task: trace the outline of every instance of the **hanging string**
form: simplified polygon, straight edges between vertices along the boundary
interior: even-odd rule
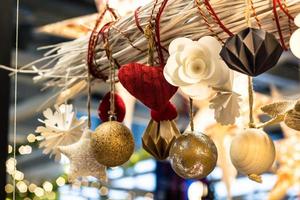
[[[106,76],[102,74],[102,72],[97,70],[97,64],[96,64],[94,59],[96,51],[95,50],[96,47],[99,40],[99,36],[104,33],[107,28],[111,26],[118,18],[117,14],[116,13],[113,9],[109,7],[108,3],[107,3],[105,8],[102,13],[101,12],[96,22],[92,32],[89,39],[88,49],[87,60],[87,64],[91,74],[92,75],[97,78],[104,80],[107,78]],[[103,26],[101,27],[99,31],[98,30],[100,25],[103,21],[106,12],[109,12],[112,16],[115,19],[112,21],[107,23]]]
[[[87,103],[88,117],[88,128],[91,129],[91,74],[89,68],[88,70],[88,78],[87,82],[88,86],[87,89],[88,87]]]
[[[206,7],[206,8],[211,15],[212,17],[222,30],[228,34],[229,36],[233,36],[233,33],[227,28],[225,26],[220,19],[214,10],[209,2],[209,0],[203,0]]]
[[[256,12],[253,1],[251,0],[249,0],[250,6],[252,11],[257,24],[260,29],[262,28],[260,27],[262,27],[259,19],[256,13]]]
[[[114,25],[112,25],[111,28],[113,28],[115,30],[121,35],[125,38],[126,38],[126,39],[130,45],[130,46],[139,51],[140,51],[142,54],[143,50],[133,44],[133,42],[127,34],[118,28]]]
[[[194,120],[193,105],[193,99],[191,98],[189,98],[189,108],[190,122],[191,131],[193,132],[194,130]]]
[[[248,123],[249,128],[255,128],[253,113],[254,96],[253,85],[253,80],[251,76],[248,76],[248,86],[249,106],[249,125]],[[250,0],[245,0],[245,11],[244,16],[245,14],[245,20],[248,27],[251,27],[251,23],[250,19],[251,15],[250,11],[251,9],[251,4]]]
[[[17,73],[16,71],[14,78],[14,111],[13,130],[13,155],[14,163],[13,182],[13,189],[14,187],[13,194],[13,200],[17,199],[16,198],[16,177],[15,179],[16,171],[16,147],[17,127],[17,103],[18,83],[18,71]],[[19,0],[16,0],[16,25],[15,44],[15,70],[17,71],[18,69],[18,54],[19,42],[18,44],[19,36],[19,16],[20,4]]]
[[[144,31],[144,34],[148,41],[148,65],[153,66],[154,62],[154,44],[155,44],[153,32],[153,28],[151,22],[149,22]]]
[[[109,68],[110,86],[110,109],[108,112],[109,116],[109,120],[114,120],[116,119],[115,104],[115,81],[116,83],[115,76],[116,76],[115,71],[115,61],[112,56],[112,50],[110,46],[109,39],[109,33],[110,29],[108,29],[107,34],[103,34],[104,47],[107,59],[108,59],[109,63]]]
[[[284,6],[282,5],[281,0],[277,0],[278,4],[280,8],[286,15],[290,20],[294,21],[294,17],[290,15],[287,7],[286,2],[285,0],[284,1],[285,6],[284,4]]]
[[[208,29],[212,34],[214,36],[223,44],[224,44],[224,41],[220,38],[218,34],[214,32],[214,31],[208,20],[208,19],[205,14],[201,7],[201,5],[199,1],[200,0],[195,0],[195,3],[202,18]]]
[[[254,98],[253,81],[251,76],[248,76],[248,87],[249,103],[249,128],[254,128],[256,127],[254,122],[253,111]]]
[[[288,25],[290,36],[291,36],[293,32],[292,27],[291,18],[288,17],[287,21],[288,19]],[[284,11],[285,9],[288,15],[289,13],[289,12],[286,0],[283,1]],[[279,0],[279,6],[281,2]]]
[[[276,25],[278,30],[278,34],[279,34],[281,44],[284,50],[287,50],[286,44],[285,44],[283,36],[281,29],[281,28],[278,15],[277,10],[277,2],[278,2],[277,0],[273,0],[273,12],[275,20]]]
[[[165,63],[163,52],[162,53],[163,48],[161,43],[160,34],[160,20],[163,12],[168,2],[168,0],[164,0],[162,3],[156,16],[155,23],[155,29],[157,45],[156,44],[159,59],[161,68],[162,67],[164,67]]]
[[[251,27],[251,23],[250,18],[251,18],[250,7],[250,0],[245,0],[245,6],[246,4],[245,9],[245,13],[244,11],[245,19],[246,23],[248,27]]]
[[[137,27],[140,31],[143,35],[144,33],[144,31],[140,24],[139,20],[138,13],[141,7],[138,7],[135,11],[134,13],[135,23]]]

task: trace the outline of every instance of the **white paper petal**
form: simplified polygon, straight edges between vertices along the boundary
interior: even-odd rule
[[[172,41],[169,46],[169,54],[171,55],[177,52],[180,52],[184,50],[185,46],[190,44],[191,42],[192,44],[192,40],[187,38],[181,37],[182,38],[178,38]]]
[[[206,99],[211,95],[211,89],[205,85],[199,83],[197,84],[190,85],[188,86],[180,87],[183,93],[191,97],[191,98],[199,100]]]
[[[179,87],[180,86],[184,86],[189,84],[187,83],[186,83],[180,79],[178,75],[178,71],[181,66],[179,66],[178,62],[176,60],[176,54],[174,54],[170,56],[164,68],[163,73],[166,80],[168,82],[172,85]]]
[[[198,41],[198,43],[202,46],[206,47],[211,52],[213,53],[211,54],[218,56],[219,58],[219,54],[222,48],[222,47],[219,41],[213,37],[211,36],[205,36],[201,38]]]
[[[214,111],[216,121],[221,124],[224,125],[234,124],[235,123],[235,119],[240,116],[239,110],[240,110],[239,102],[241,101],[240,96],[239,98],[240,95],[234,92],[218,92],[216,96],[210,101],[210,108],[215,110],[215,113]]]
[[[180,61],[181,65],[187,64],[185,62],[189,59],[203,58],[203,59],[207,57],[208,56],[204,49],[200,46],[195,42],[193,42],[193,43],[185,47],[184,51],[180,52],[179,57],[180,55]]]
[[[179,67],[178,70],[178,76],[181,81],[185,83],[186,83],[186,85],[198,83],[199,81],[199,79],[194,79],[189,76],[187,76],[185,71],[183,67]]]

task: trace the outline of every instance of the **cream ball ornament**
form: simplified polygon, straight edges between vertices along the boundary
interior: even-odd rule
[[[300,58],[300,46],[299,48],[300,40],[300,29],[298,29],[291,35],[290,40],[290,48],[292,53],[298,58]]]
[[[300,59],[300,49],[299,45],[300,41],[300,14],[299,14],[295,17],[294,21],[295,25],[299,28],[291,35],[290,39],[290,43],[289,41],[291,51],[296,57]]]
[[[126,126],[119,122],[115,121],[107,121],[98,126],[95,131],[91,136],[91,145],[94,156],[97,161],[101,164],[108,167],[113,167],[121,165],[128,161],[134,151],[134,146],[135,146],[133,137],[131,132]]]
[[[270,169],[274,161],[275,157],[275,147],[273,142],[271,138],[261,129],[250,128],[245,130],[241,133],[234,137],[230,149],[230,154],[231,160],[236,169],[241,173],[247,175],[252,180],[258,182],[262,182],[260,175]]]
[[[218,156],[217,149],[213,141],[209,137],[202,133],[186,132],[177,138],[174,142],[170,149],[169,158],[173,169],[177,174],[183,178],[187,178],[188,179],[193,178],[200,179],[205,177],[210,174],[213,170],[215,168]]]

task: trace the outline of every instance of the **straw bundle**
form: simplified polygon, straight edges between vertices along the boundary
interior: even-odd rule
[[[228,36],[210,14],[208,10],[201,0],[198,0],[198,4],[193,0],[169,0],[169,1],[162,15],[160,24],[161,44],[167,48],[169,44],[174,38],[181,37],[187,37],[196,40],[205,35],[214,35],[224,41]],[[36,63],[42,61],[49,61],[35,71],[39,73],[34,79],[36,81],[42,81],[46,87],[70,87],[83,79],[87,78],[87,69],[86,60],[88,47],[89,35],[74,40],[42,48],[49,50],[43,58],[33,63],[28,64],[25,68],[30,68]],[[113,56],[121,65],[131,62],[137,62],[146,63],[147,59],[147,41],[136,25],[134,15],[120,19],[110,30],[109,39],[112,48]],[[211,5],[222,22],[231,32],[236,33],[247,27],[245,20],[245,0],[210,0]],[[261,28],[278,36],[278,31],[274,19],[273,6],[272,1],[266,0],[253,0],[253,8],[250,19],[252,26],[258,28],[258,24],[261,24]],[[103,46],[103,41],[99,40],[96,49],[95,57],[98,69],[101,70],[104,75],[108,75],[108,63]],[[294,27],[293,22],[282,12],[278,5],[277,10],[284,39],[287,45],[292,30]],[[150,14],[153,8],[153,2],[140,9],[139,13],[140,24],[144,28],[149,20]],[[285,3],[287,12],[291,15],[294,16],[300,12],[300,0],[286,0],[280,2]],[[158,0],[158,5],[153,13],[156,14],[163,0]],[[65,77],[68,72],[69,78],[67,82]],[[48,67],[54,63],[54,67]],[[255,10],[256,15],[253,14]]]

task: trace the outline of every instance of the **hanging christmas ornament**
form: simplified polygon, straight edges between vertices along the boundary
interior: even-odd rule
[[[291,35],[290,39],[290,43],[289,41],[291,51],[296,57],[300,59],[300,49],[299,45],[300,41],[300,14],[299,14],[295,17],[294,21],[295,25],[299,28]]]
[[[283,122],[290,128],[300,131],[300,101],[286,100],[288,101],[282,101],[263,106],[261,109],[263,112],[271,116],[272,118],[268,121],[260,125],[259,127],[264,127],[266,126]]]
[[[170,43],[169,50],[170,56],[164,69],[164,76],[169,83],[180,88],[185,94],[194,98],[201,98],[204,94],[199,92],[203,85],[209,86],[215,88],[222,88],[229,91],[232,87],[233,71],[229,69],[219,56],[222,46],[214,37],[209,36],[205,36],[196,41],[191,40],[187,38],[177,38]]]
[[[175,122],[173,121],[177,116],[177,112],[175,106],[169,102],[169,103],[164,110],[160,112],[152,110],[151,115],[152,118],[149,123],[142,138],[143,148],[155,158],[158,160],[165,160],[169,155],[169,151],[172,144],[176,138],[180,136],[180,133]]]
[[[109,113],[111,101],[110,103],[111,95],[111,94],[109,91],[103,98],[98,108],[98,114],[103,123],[109,120]],[[126,112],[126,109],[125,104],[121,96],[120,96],[116,93],[114,93],[114,98],[115,106],[114,104],[115,110],[116,120],[120,122],[121,122],[124,120]]]
[[[113,167],[121,165],[128,161],[134,150],[134,140],[131,132],[126,126],[119,122],[115,121],[109,121],[103,123],[97,127],[95,131],[91,137],[91,145],[94,157],[100,163],[108,167]]]
[[[107,181],[106,171],[106,167],[98,163],[95,159],[93,155],[92,149],[90,145],[90,139],[91,131],[87,129],[86,129],[82,135],[82,136],[79,141],[73,144],[66,146],[62,146],[58,147],[58,150],[67,156],[70,160],[70,165],[69,180],[73,182],[76,179],[80,177],[91,176],[95,177],[102,181]]]
[[[220,53],[220,55],[226,63],[231,69],[250,76],[256,76],[261,74],[265,72],[275,66],[281,55],[283,51],[281,46],[275,37],[271,34],[260,29],[256,29],[248,27],[237,34],[228,38],[223,47]]]
[[[82,117],[79,119],[76,118],[76,114],[73,110],[73,106],[71,105],[63,104],[59,106],[55,105],[55,111],[53,111],[49,108],[44,111],[43,114],[46,119],[44,120],[39,119],[45,126],[38,126],[35,132],[39,133],[44,139],[40,144],[40,148],[44,148],[43,153],[53,155],[55,155],[55,160],[60,160],[61,156],[60,152],[57,149],[58,146],[63,146],[72,144],[78,141],[80,138],[84,129],[87,127],[87,117]]]
[[[191,131],[188,131],[182,135],[177,138],[172,145],[170,149],[170,154],[169,156],[172,168],[178,175],[184,178],[193,178],[200,179],[205,177],[211,173],[215,167],[217,162],[218,155],[216,146],[212,140],[207,136],[205,134],[199,133],[194,132],[193,116],[192,105],[192,99],[190,99],[190,109]]]
[[[169,83],[180,88],[182,92],[190,96],[194,99],[199,99],[208,98],[211,94],[208,92],[203,92],[203,87],[209,87],[216,91],[216,96],[209,102],[211,103],[210,108],[215,109],[215,117],[216,121],[224,125],[232,124],[235,122],[235,118],[239,116],[239,95],[232,91],[233,85],[233,80],[234,76],[233,71],[226,66],[225,62],[221,59],[219,54],[222,48],[222,47],[218,40],[210,36],[205,36],[196,41],[186,38],[177,38],[170,43],[169,50],[170,56],[164,69],[164,76]]]
[[[288,127],[298,131],[300,131],[300,101],[297,101],[297,102],[294,107],[294,108],[288,111],[285,116],[284,121],[285,123]]]
[[[151,109],[158,111],[165,108],[168,103],[170,99],[176,92],[178,88],[169,84],[165,79],[163,75],[163,70],[158,66],[150,66],[142,64],[136,63],[131,63],[123,66],[119,70],[118,77],[121,84],[125,87],[128,92],[139,100],[145,105]]]
[[[115,62],[111,55],[111,51],[109,42],[107,37],[105,37],[105,48],[106,54],[110,64],[110,93],[109,97],[110,107],[109,111],[107,112],[109,116],[109,121],[105,122],[98,126],[94,132],[91,137],[91,146],[93,154],[95,158],[99,163],[108,167],[113,167],[121,165],[128,161],[134,150],[134,140],[131,132],[126,126],[119,122],[115,121],[117,117],[116,113],[115,92]]]
[[[239,94],[233,91],[220,90],[216,89],[215,90],[217,93],[214,98],[211,99],[209,107],[214,110],[214,117],[216,121],[222,125],[227,125],[236,123],[235,122],[236,118],[240,116],[240,107],[239,103],[241,102],[241,99]]]
[[[265,132],[260,129],[249,128],[245,130],[241,133],[234,137],[230,149],[230,154],[231,160],[236,169],[243,174],[247,175],[250,179],[261,183],[262,181],[260,175],[270,169],[274,161],[275,157],[275,149],[274,144],[272,140]]]
[[[218,154],[217,153],[217,149],[215,145],[211,139],[207,136],[201,133],[190,132],[186,132],[175,140],[170,150],[170,157],[171,165],[174,171],[180,176],[184,178],[189,178],[201,179],[205,177],[211,173],[216,166]]]
[[[152,15],[144,31],[144,35],[148,41],[148,65],[141,64],[137,63],[131,63],[124,65],[119,69],[118,78],[121,83],[127,90],[131,94],[139,100],[145,105],[149,108],[157,111],[164,110],[168,103],[170,99],[176,92],[178,88],[169,84],[165,79],[163,73],[163,62],[160,63],[161,66],[154,66],[154,54],[155,42],[153,30],[152,19]],[[159,59],[162,60],[164,56],[160,56]],[[159,46],[156,47],[159,48]]]

